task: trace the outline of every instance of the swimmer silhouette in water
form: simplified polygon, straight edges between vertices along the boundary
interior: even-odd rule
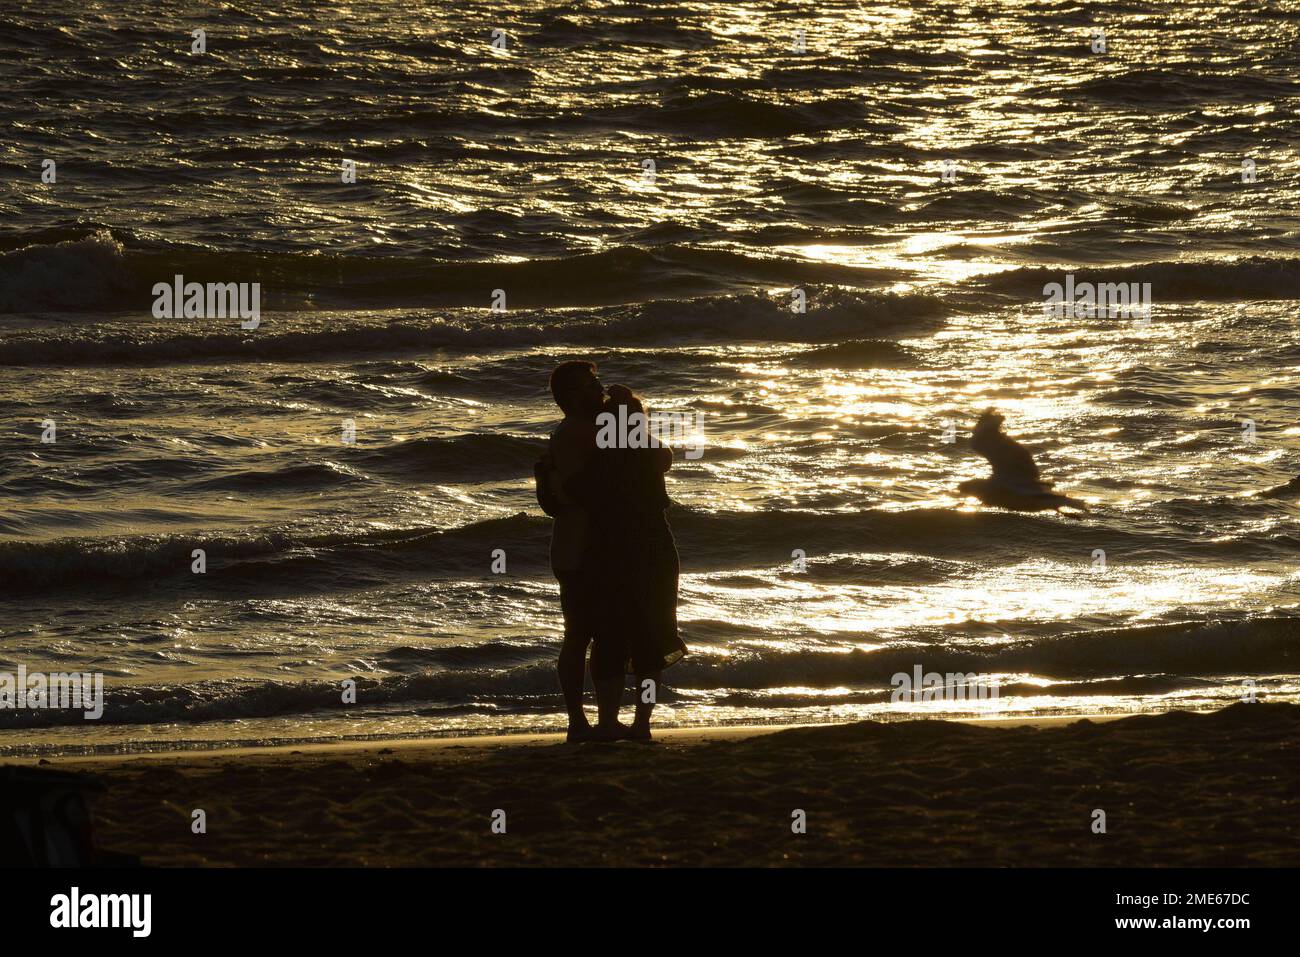
[[[1272,488],[1258,494],[1262,497],[1267,498],[1300,498],[1300,475],[1286,484]]]
[[[992,469],[991,478],[963,481],[957,489],[965,495],[976,498],[985,505],[1011,510],[1032,512],[1070,508],[1088,512],[1088,506],[1082,501],[1052,492],[1053,482],[1041,478],[1032,454],[1023,446],[1002,431],[1004,417],[991,408],[981,413],[973,432],[971,447],[990,462]]]

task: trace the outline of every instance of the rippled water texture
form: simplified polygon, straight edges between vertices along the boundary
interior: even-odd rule
[[[707,450],[671,472],[672,520],[683,558],[681,626],[693,654],[669,672],[664,722],[812,721],[935,710],[1016,713],[1163,709],[1238,700],[1247,680],[1265,697],[1300,698],[1295,572],[1299,491],[1262,495],[1300,473],[1296,440],[1300,10],[1295,3],[539,4],[286,3],[130,4],[89,0],[63,12],[12,2],[1,13],[0,268],[0,669],[103,671],[108,701],[99,723],[56,712],[0,710],[0,750],[552,728],[563,721],[553,671],[561,621],[530,469],[557,417],[545,380],[556,361],[582,355],[662,409],[703,413]],[[987,471],[966,443],[976,413],[992,404],[1062,490],[1092,505],[1083,519],[999,512],[961,498],[955,485]],[[152,287],[179,274],[192,281],[261,283],[262,323],[250,332],[233,319],[155,319]],[[1151,317],[1045,315],[1044,285],[1075,280],[1150,284]],[[923,670],[984,673],[1002,685],[999,704],[889,704],[891,675]],[[359,681],[358,705],[340,703],[340,682]],[[489,570],[495,548],[508,554],[506,575]],[[191,573],[193,550],[205,550],[207,574]]]

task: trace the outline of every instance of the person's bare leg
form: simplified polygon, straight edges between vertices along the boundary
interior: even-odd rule
[[[585,740],[590,737],[592,729],[583,707],[586,650],[588,641],[572,638],[566,635],[559,656],[557,667],[558,676],[568,716],[568,741]]]
[[[618,740],[626,737],[627,728],[618,721],[623,696],[624,680],[622,676],[606,679],[596,679],[593,674],[593,681],[597,701],[598,719],[596,726],[592,730],[592,736],[598,740]]]
[[[651,740],[650,722],[660,688],[661,672],[646,675],[636,675],[636,701],[634,721],[629,729],[629,736],[632,740],[647,741]]]

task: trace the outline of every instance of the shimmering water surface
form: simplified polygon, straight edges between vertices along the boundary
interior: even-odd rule
[[[13,2],[0,11],[0,75],[9,94],[0,119],[0,493],[0,670],[103,671],[108,702],[99,723],[56,712],[0,711],[0,749],[134,746],[553,728],[563,723],[552,669],[562,625],[530,469],[557,417],[545,379],[561,359],[586,356],[660,408],[704,413],[707,450],[669,475],[683,569],[681,623],[692,654],[667,674],[663,723],[838,720],[922,711],[1040,713],[1203,707],[1239,698],[1246,679],[1264,696],[1300,698],[1296,495],[1259,496],[1300,473],[1298,391],[1300,7],[1292,2],[895,4],[313,3],[139,4],[87,1],[64,13]],[[966,442],[975,413],[994,404],[1060,487],[1094,507],[1083,519],[995,512],[958,498],[956,483],[987,471]],[[154,319],[152,286],[180,272],[187,280],[262,283],[262,326],[247,332],[233,319]],[[1043,285],[1075,279],[1151,283],[1152,318],[1044,316]],[[889,704],[891,674],[978,671],[1003,685],[998,705]],[[359,704],[340,703],[341,681],[358,680]],[[190,573],[193,549],[206,550],[207,574]],[[495,548],[507,551],[507,574],[490,573]],[[341,183],[342,160],[357,162],[357,183]],[[56,182],[41,183],[42,159],[55,160]],[[199,27],[208,52],[189,53]]]

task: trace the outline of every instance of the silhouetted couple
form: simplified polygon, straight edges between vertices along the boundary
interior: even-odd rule
[[[569,719],[568,741],[651,740],[650,721],[664,669],[682,658],[687,651],[678,634],[676,612],[679,565],[675,543],[664,511],[669,503],[663,479],[672,462],[672,449],[648,437],[597,442],[600,414],[610,412],[620,424],[647,413],[640,400],[625,386],[611,386],[607,397],[591,362],[571,361],[560,364],[551,375],[550,389],[565,418],[550,436],[549,449],[535,469],[539,505],[555,519],[551,547],[551,563],[559,584],[565,632],[558,665],[559,679]],[[634,720],[629,727],[618,721],[626,676],[636,675]],[[597,725],[591,726],[583,707],[587,647],[598,712]]]

